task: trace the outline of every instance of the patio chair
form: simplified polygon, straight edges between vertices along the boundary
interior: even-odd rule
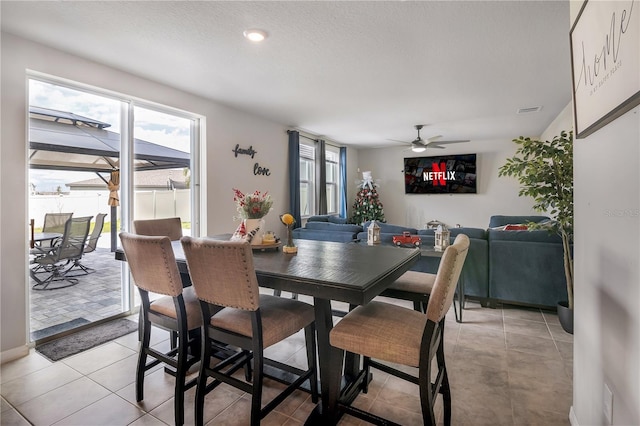
[[[67,220],[72,217],[73,213],[46,213],[42,230],[43,233],[58,233],[63,234]],[[55,240],[45,240],[33,245],[30,254],[38,255],[55,245]]]
[[[83,255],[92,216],[73,218],[68,219],[64,227],[63,235],[49,251],[34,258],[32,262],[35,266],[30,269],[30,274],[36,283],[33,287],[34,290],[50,290],[67,287],[77,284],[78,280],[74,278],[66,276],[67,272],[75,265],[75,261],[80,259]],[[69,284],[61,285],[56,285],[52,283],[65,281]],[[44,280],[39,276],[46,274]]]
[[[102,232],[104,225],[104,219],[106,216],[106,214],[99,213],[96,217],[94,228],[90,235],[88,237],[84,250],[84,254],[92,252],[96,250],[98,240]],[[76,267],[82,270],[85,275],[96,271],[94,269],[86,266],[81,263],[81,259],[77,259],[74,263],[73,267]]]

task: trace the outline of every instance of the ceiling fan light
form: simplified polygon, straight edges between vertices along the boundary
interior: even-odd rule
[[[425,151],[426,149],[427,148],[423,146],[419,146],[414,144],[411,149],[412,149],[413,152],[420,153]]]

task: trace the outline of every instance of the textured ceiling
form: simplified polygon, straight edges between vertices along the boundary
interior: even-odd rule
[[[521,135],[538,136],[570,101],[569,1],[487,1],[269,2],[172,2],[1,1],[2,30],[154,80],[342,143],[370,147],[395,145],[389,139],[411,140],[415,138],[414,124],[427,124],[421,136],[443,135],[443,139],[511,139]],[[247,27],[267,30],[269,38],[259,45],[248,42],[241,34]],[[520,107],[543,106],[540,112],[517,116]]]

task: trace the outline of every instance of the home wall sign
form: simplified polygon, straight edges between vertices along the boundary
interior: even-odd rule
[[[630,110],[640,104],[640,5],[635,0],[613,1],[599,1],[591,0],[584,3],[570,32],[575,127],[577,139],[586,137]]]
[[[249,148],[240,148],[239,144],[236,144],[235,148],[231,151],[234,152],[234,156],[237,158],[239,154],[242,155],[247,155],[251,157],[253,159],[257,151],[255,151],[251,145]]]
[[[234,157],[238,158],[238,155],[248,155],[253,159],[257,152],[251,145],[247,148],[241,148],[239,144],[236,144],[235,148],[231,150],[234,154]],[[269,168],[262,166],[257,162],[253,165],[253,174],[256,176],[270,176],[271,174]]]

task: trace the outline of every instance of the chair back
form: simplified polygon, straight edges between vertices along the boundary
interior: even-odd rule
[[[181,220],[178,216],[172,218],[168,218],[144,220],[135,220],[133,223],[133,232],[138,235],[157,236],[168,236],[172,242],[178,240],[183,236]]]
[[[45,215],[43,227],[43,232],[60,233],[64,233],[65,229],[65,225],[68,219],[72,217],[73,213],[46,213]]]
[[[436,323],[440,321],[448,311],[452,303],[459,278],[469,249],[470,241],[468,237],[464,234],[459,234],[455,239],[453,244],[447,247],[440,261],[434,285],[429,297],[426,313],[428,319]]]
[[[99,213],[96,217],[94,228],[91,234],[89,235],[84,252],[87,253],[95,251],[99,237],[101,235],[104,224],[104,219],[106,216],[106,214]]]
[[[195,238],[184,236],[181,240],[194,289],[199,299],[215,305],[253,311],[259,309],[259,292],[257,278],[255,273],[251,246],[248,242],[240,241],[220,241],[202,238]]]
[[[65,224],[63,236],[59,244],[55,249],[54,255],[58,260],[69,259],[73,260],[82,258],[89,231],[92,216],[69,218]]]
[[[175,297],[182,293],[182,283],[170,239],[166,236],[152,236],[138,235],[124,232],[119,234],[127,261],[136,286],[143,290],[168,296]]]
[[[135,285],[143,290],[168,296],[175,297],[182,293],[182,282],[169,237],[131,234],[127,232],[120,232],[120,239]]]

